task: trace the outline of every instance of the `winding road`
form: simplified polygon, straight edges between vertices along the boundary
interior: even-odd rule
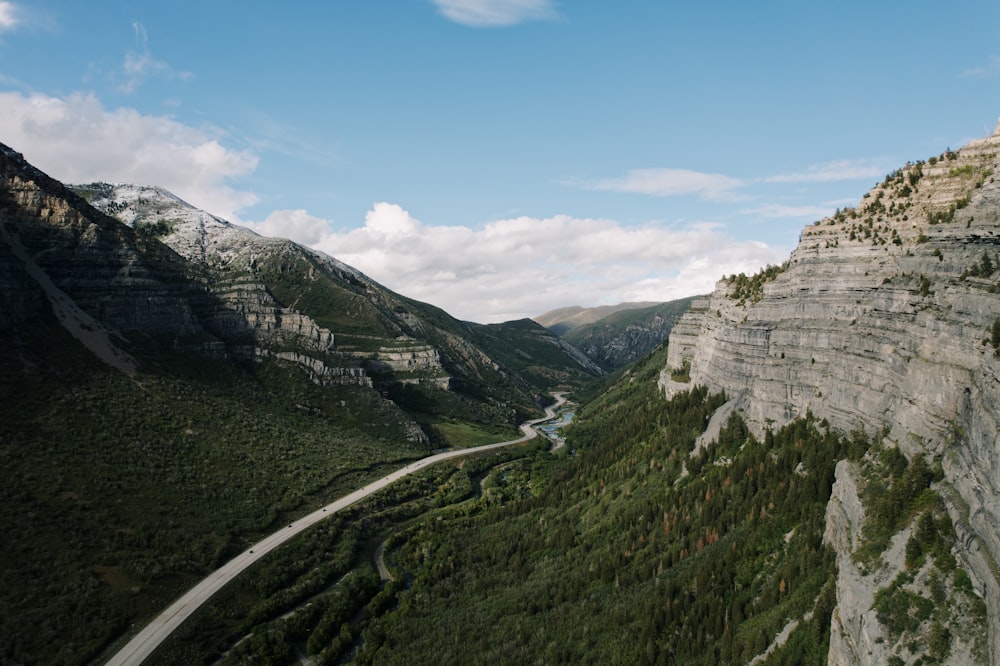
[[[520,424],[523,436],[518,439],[475,447],[448,451],[423,458],[389,474],[295,521],[258,542],[210,574],[177,600],[137,634],[107,662],[108,666],[139,665],[181,624],[225,585],[275,548],[322,520],[381,490],[399,479],[442,461],[526,442],[539,436],[534,426],[555,417],[555,410],[567,401],[562,393],[555,393],[556,403],[546,409],[546,416]]]

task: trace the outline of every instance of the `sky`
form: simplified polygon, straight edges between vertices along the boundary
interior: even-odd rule
[[[346,262],[398,293],[440,306],[459,319],[487,323],[538,315],[556,307],[605,305],[628,301],[665,301],[711,291],[719,277],[781,263],[795,246],[802,227],[858,200],[889,171],[992,133],[1000,115],[1000,4],[994,0],[898,3],[876,0],[678,3],[667,0],[302,0],[286,4],[254,0],[0,0],[0,139],[52,176],[70,184],[103,181],[162,186],[197,207],[263,234],[291,238]]]

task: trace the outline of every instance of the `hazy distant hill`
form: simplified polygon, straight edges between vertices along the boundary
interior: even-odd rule
[[[631,302],[614,305],[590,307],[570,306],[555,309],[531,318],[560,337],[572,329],[595,322],[614,313],[624,310],[645,308],[657,305],[653,302]]]
[[[593,308],[572,307],[555,310],[535,318],[539,323],[550,322],[549,330],[559,334],[565,341],[581,351],[606,372],[628,365],[647,355],[668,337],[674,324],[687,309],[694,297],[690,297],[664,303],[651,304],[631,303]]]

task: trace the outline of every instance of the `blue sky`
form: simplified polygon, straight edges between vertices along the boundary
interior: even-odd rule
[[[0,0],[0,138],[50,174],[67,182],[102,180],[160,185],[203,209],[267,234],[291,237],[346,261],[397,292],[439,305],[460,318],[485,322],[534,315],[555,307],[675,298],[709,291],[720,276],[783,261],[805,225],[857,200],[890,170],[992,132],[1000,112],[1000,2],[982,0],[933,3],[856,2],[677,3],[660,0],[339,0],[288,3],[212,0],[157,2]]]

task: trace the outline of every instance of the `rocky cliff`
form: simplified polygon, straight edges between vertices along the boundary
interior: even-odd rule
[[[217,326],[245,330],[257,344],[250,352],[258,358],[270,355],[296,362],[318,382],[356,383],[385,389],[396,384],[420,385],[441,390],[462,390],[477,385],[492,385],[527,408],[534,399],[523,400],[531,389],[516,375],[486,352],[475,327],[457,321],[441,311],[390,292],[355,269],[335,259],[285,239],[264,237],[193,207],[161,188],[120,184],[94,183],[73,188],[93,205],[127,225],[141,236],[155,238],[210,275],[206,288],[226,307],[218,315]],[[565,363],[573,366],[578,379],[594,372],[563,354]]]
[[[806,228],[788,262],[750,277],[744,275],[722,278],[711,296],[696,300],[671,333],[668,364],[659,381],[667,394],[695,383],[726,391],[758,433],[810,412],[845,432],[859,429],[882,436],[885,445],[940,463],[944,477],[937,489],[955,525],[954,551],[988,604],[990,663],[1000,663],[1000,569],[1000,357],[1000,182],[994,174],[1000,164],[1000,125],[994,135],[897,170],[863,196],[859,204]],[[849,567],[841,566],[840,600],[830,655],[832,663],[876,663],[888,653],[870,649],[879,634],[858,629],[875,590],[885,583],[878,576],[849,580]],[[834,539],[842,553],[852,551],[851,539]]]

